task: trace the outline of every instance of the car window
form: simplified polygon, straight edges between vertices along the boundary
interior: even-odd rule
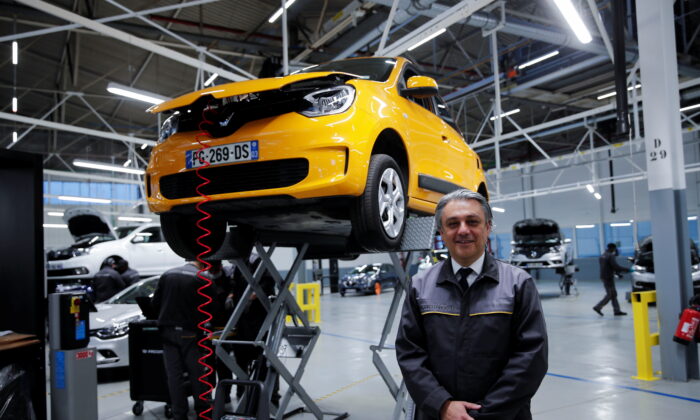
[[[403,89],[407,86],[407,82],[409,78],[414,76],[421,75],[410,65],[406,65],[406,66],[400,79],[399,80],[399,91]],[[405,98],[415,103],[432,112],[432,102],[431,98],[418,98],[411,96],[406,95]]]
[[[394,59],[380,58],[360,58],[356,59],[341,60],[304,68],[297,73],[336,71],[353,74],[361,76],[370,80],[382,82],[386,81],[394,68],[396,63]]]
[[[443,99],[439,96],[435,96],[433,97],[436,113],[440,118],[459,132],[461,131],[457,127],[456,123],[447,105]]]
[[[134,284],[134,285],[128,287],[121,292],[106,301],[109,304],[136,304],[136,297],[152,297],[157,284],[158,277],[154,278],[146,279]]]
[[[143,230],[143,231],[136,233],[136,237],[137,236],[143,237],[143,243],[163,242],[160,227],[151,227]]]

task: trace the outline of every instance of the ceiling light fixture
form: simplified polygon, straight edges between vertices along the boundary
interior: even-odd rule
[[[490,117],[490,120],[493,121],[497,118],[499,118],[515,114],[520,112],[520,109],[518,108],[502,113],[498,117],[494,116]]]
[[[268,20],[269,23],[273,23],[282,15],[283,11],[282,7],[280,7]],[[296,1],[294,0],[289,0],[284,4],[284,8],[287,9]]]
[[[623,223],[611,223],[610,226],[613,227],[626,227],[631,226],[631,223],[625,222],[621,222]]]
[[[65,224],[43,224],[43,227],[46,228],[67,228],[69,227]]]
[[[64,213],[62,212],[48,211],[47,214],[48,216],[63,217]]]
[[[555,56],[559,54],[559,50],[556,50],[549,53],[529,61],[516,67],[518,69],[523,69],[548,59]]]
[[[602,198],[601,194],[597,192],[596,193],[595,191],[594,196],[597,200],[601,200]]]
[[[127,159],[129,160],[125,161],[123,165],[121,166],[126,167],[127,167],[131,164],[132,160],[131,159]]]
[[[688,106],[687,106],[680,109],[681,112],[683,112],[698,108],[700,108],[700,103],[697,104]]]
[[[18,104],[17,97],[13,97],[12,99],[12,103],[11,108],[12,106],[12,111],[13,113],[17,113],[18,108]]]
[[[17,65],[18,63],[18,43],[15,41],[13,41],[12,44],[12,63],[13,65]]]
[[[697,216],[690,216],[686,218],[688,219],[686,220],[697,220]]]
[[[587,184],[586,186],[586,190],[587,189],[589,193],[593,194],[595,192],[593,186],[591,184]]]
[[[592,37],[590,33],[573,4],[572,4],[571,0],[554,0],[555,4],[580,42],[586,44],[592,41]]]
[[[213,73],[204,83],[205,88],[207,86],[208,86],[213,83],[215,79],[219,76],[218,73]]]
[[[144,143],[140,148],[141,150],[145,150],[148,146],[148,144]]]
[[[126,173],[130,174],[143,175],[145,171],[141,169],[130,168],[126,168],[121,166],[86,161],[75,159],[72,164],[75,166],[93,169]]]
[[[114,94],[149,103],[156,105],[170,99],[164,96],[122,85],[110,81],[106,90]]]
[[[18,141],[18,133],[15,131],[13,131],[12,138],[12,142],[15,143]]]
[[[105,204],[110,204],[112,201],[108,199],[102,199],[86,197],[70,196],[58,196],[57,199],[64,201],[86,202],[90,203]]]
[[[505,209],[498,207],[492,207],[492,211],[502,213],[506,212],[505,211]]]
[[[616,91],[612,91],[614,92],[611,92],[598,96],[597,99],[600,100],[610,97],[614,96],[616,95]],[[641,87],[641,84],[638,84],[633,87],[631,86],[627,88],[627,91],[631,91],[633,89],[637,89]]]
[[[119,215],[118,220],[125,221],[144,222],[151,222],[153,218],[141,217],[124,216],[120,216]]]
[[[591,224],[592,225],[575,225],[576,229],[586,229],[593,228],[596,226]]]
[[[424,39],[416,43],[406,50],[411,51],[429,41],[437,37],[446,32],[446,28],[444,28],[437,31],[431,35]]]

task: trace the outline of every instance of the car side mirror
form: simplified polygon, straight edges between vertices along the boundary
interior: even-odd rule
[[[413,76],[408,79],[405,88],[401,92],[402,95],[406,95],[418,98],[425,98],[435,96],[438,94],[438,86],[435,80],[426,76]]]
[[[131,243],[137,244],[138,243],[145,243],[146,241],[146,240],[145,236],[140,235],[136,235],[131,239]]]
[[[564,243],[570,243],[573,241],[569,238],[565,238],[564,241]]]

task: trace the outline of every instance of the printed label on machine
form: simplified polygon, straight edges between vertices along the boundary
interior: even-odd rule
[[[190,150],[186,151],[186,168],[189,169],[206,166],[206,162],[209,162],[209,166],[238,162],[257,160],[259,157],[258,140],[241,142],[211,147],[201,150]]]
[[[56,367],[55,365],[54,375],[55,387],[58,389],[65,389],[65,353],[59,351],[55,353],[55,359]]]

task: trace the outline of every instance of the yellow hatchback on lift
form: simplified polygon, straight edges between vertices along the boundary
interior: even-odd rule
[[[152,152],[145,179],[148,204],[152,211],[160,215],[163,234],[175,252],[188,259],[203,249],[195,242],[202,232],[194,225],[200,217],[194,206],[203,199],[196,190],[202,182],[196,171],[211,181],[199,189],[211,198],[204,208],[214,215],[205,225],[213,231],[207,243],[217,250],[224,240],[227,225],[252,227],[260,241],[293,246],[305,242],[311,244],[311,253],[319,258],[398,248],[409,213],[424,215],[433,214],[437,202],[443,194],[458,188],[467,188],[488,195],[480,159],[467,145],[439,94],[436,81],[420,74],[416,66],[405,58],[381,58],[373,57],[342,60],[309,67],[288,76],[244,81],[211,87],[150,107],[149,112],[170,114],[161,127],[158,143]]]

